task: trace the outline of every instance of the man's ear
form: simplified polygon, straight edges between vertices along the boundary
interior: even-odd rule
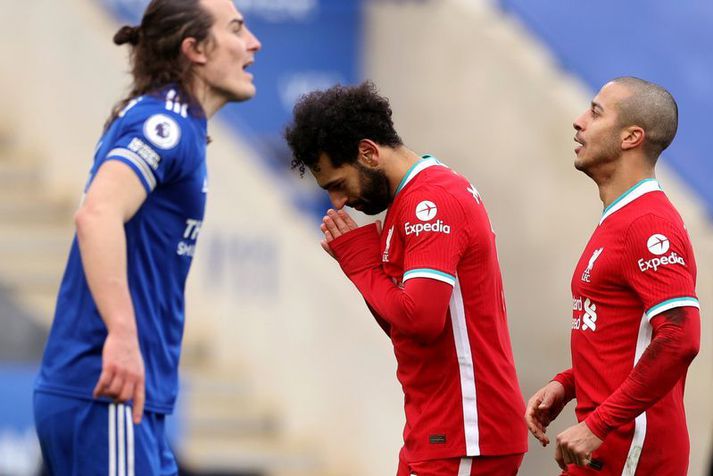
[[[622,139],[621,146],[623,150],[629,150],[633,149],[642,145],[645,139],[645,133],[644,129],[638,126],[632,126],[624,129],[622,133]]]
[[[186,37],[181,44],[181,53],[192,63],[198,65],[204,65],[208,62],[206,41],[198,42],[194,37]]]
[[[372,168],[375,168],[381,165],[380,156],[380,150],[378,145],[370,139],[362,139],[359,143],[357,160],[364,166]]]

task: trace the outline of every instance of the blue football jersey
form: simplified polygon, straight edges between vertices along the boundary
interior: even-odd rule
[[[128,283],[134,307],[139,340],[146,371],[146,410],[169,414],[173,409],[178,387],[178,365],[184,325],[184,287],[204,215],[207,189],[205,153],[207,141],[206,120],[200,111],[181,103],[175,89],[168,88],[153,95],[142,96],[131,101],[104,134],[97,148],[87,188],[101,165],[110,160],[121,161],[135,172],[148,193],[146,200],[126,225]],[[60,288],[53,322],[36,385],[38,391],[89,399],[102,370],[102,352],[107,330],[88,287],[75,234]]]

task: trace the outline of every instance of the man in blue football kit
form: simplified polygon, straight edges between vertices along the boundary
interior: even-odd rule
[[[131,44],[134,82],[131,94],[114,109],[99,143],[83,201],[75,217],[77,230],[58,296],[55,316],[35,388],[34,403],[36,428],[47,467],[52,475],[177,475],[176,463],[164,436],[165,415],[172,412],[178,388],[178,366],[184,322],[184,286],[203,219],[207,188],[205,155],[207,140],[206,121],[228,102],[249,100],[255,93],[251,74],[245,71],[261,46],[230,0],[152,0],[139,27],[124,26],[114,35],[115,44]]]

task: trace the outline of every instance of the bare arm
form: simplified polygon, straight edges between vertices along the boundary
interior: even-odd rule
[[[75,216],[77,235],[83,267],[89,287],[100,314],[107,327],[108,335],[104,345],[102,363],[102,372],[94,391],[95,397],[104,396],[121,401],[134,400],[133,412],[134,422],[138,424],[141,419],[145,397],[144,366],[139,347],[136,322],[128,284],[127,271],[125,224],[137,211],[146,198],[146,192],[135,173],[126,165],[117,161],[108,161],[100,167],[88,190],[84,201]]]

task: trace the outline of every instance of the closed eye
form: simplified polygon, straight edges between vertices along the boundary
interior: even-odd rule
[[[230,22],[230,25],[233,33],[238,34],[242,31],[244,24],[244,20],[242,19],[235,19]]]

